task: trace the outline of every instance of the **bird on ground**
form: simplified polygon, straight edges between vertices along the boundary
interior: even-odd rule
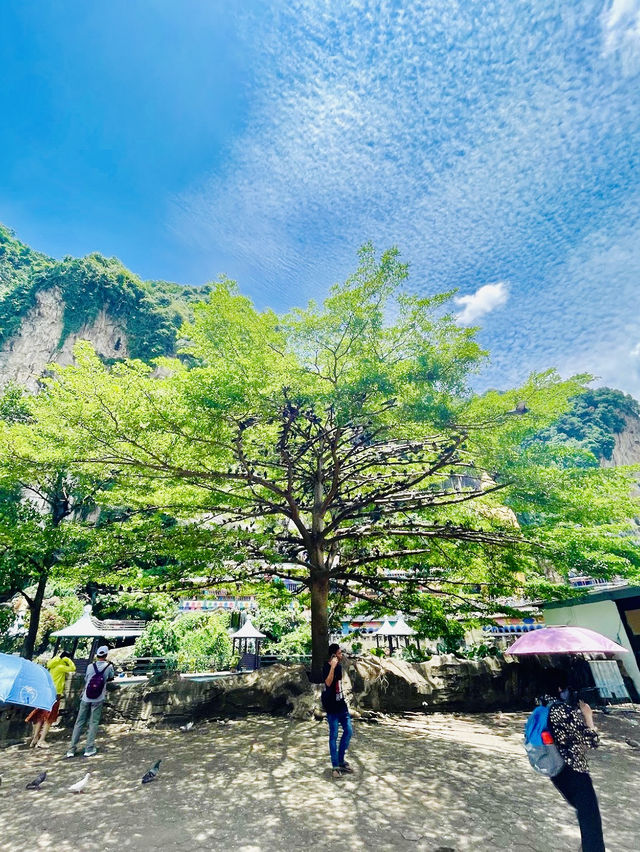
[[[143,777],[141,783],[145,784],[155,780],[158,774],[161,761],[162,760],[158,760],[151,769],[148,770]]]
[[[628,739],[625,739],[626,744],[630,746],[632,748],[636,748],[636,749],[640,748],[640,742],[637,741],[632,739],[626,738]]]
[[[190,721],[184,725],[180,726],[179,730],[183,732],[186,732],[192,729],[194,725],[194,721]]]
[[[88,772],[83,778],[68,788],[69,792],[78,793],[83,792],[88,783],[90,775]]]
[[[47,775],[46,771],[41,771],[32,781],[27,784],[25,789],[30,790],[39,790],[40,786],[44,781],[46,779]]]

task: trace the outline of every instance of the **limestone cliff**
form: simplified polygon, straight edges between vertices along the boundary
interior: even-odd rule
[[[636,465],[640,464],[640,418],[634,415],[626,415],[624,428],[613,436],[615,441],[610,460],[602,459],[600,464],[604,467],[609,467],[631,465]]]
[[[52,362],[67,366],[73,359],[72,352],[74,344],[80,339],[89,341],[100,356],[107,358],[128,357],[128,341],[125,329],[102,309],[92,322],[84,324],[75,332],[63,338],[65,305],[59,288],[53,288],[36,293],[36,305],[26,314],[17,333],[4,343],[0,349],[0,387],[12,381],[33,391],[37,389],[38,381]]]
[[[59,261],[34,251],[18,240],[10,229],[0,225],[0,387],[12,381],[34,390],[48,365],[55,362],[65,365],[71,363],[73,346],[80,339],[89,341],[101,357],[109,360],[131,357],[149,361],[159,356],[174,354],[179,331],[184,321],[190,318],[192,304],[206,297],[209,289],[174,284],[161,281],[143,281],[114,258],[106,258],[96,253],[80,258],[67,257]]]

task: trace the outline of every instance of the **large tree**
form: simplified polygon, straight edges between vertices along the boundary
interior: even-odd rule
[[[114,484],[101,499],[145,511],[159,510],[178,518],[183,535],[188,527],[217,566],[218,577],[278,576],[299,580],[311,591],[313,671],[317,675],[327,649],[329,592],[375,601],[391,601],[400,586],[414,594],[428,590],[467,602],[470,585],[494,593],[515,587],[522,567],[512,549],[526,547],[511,515],[501,510],[501,491],[513,481],[501,469],[517,458],[521,444],[567,409],[569,398],[582,390],[583,378],[562,382],[554,373],[532,378],[524,389],[477,402],[468,389],[469,376],[484,357],[472,330],[459,327],[446,309],[451,293],[425,298],[403,290],[407,270],[393,250],[377,258],[370,246],[361,249],[359,269],[344,285],[335,286],[324,303],[283,315],[257,311],[231,281],[219,281],[183,332],[186,341],[183,361],[160,360],[155,369],[138,361],[105,366],[86,344],[76,348],[77,365],[58,371],[36,403],[39,457],[50,464],[64,464],[86,475],[108,476]],[[28,442],[22,426],[5,440]],[[524,392],[529,411],[517,406]]]

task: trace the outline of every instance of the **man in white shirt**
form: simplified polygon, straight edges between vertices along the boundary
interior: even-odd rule
[[[87,738],[84,756],[90,757],[96,754],[95,740],[106,694],[107,681],[112,680],[115,675],[113,665],[107,660],[108,646],[100,646],[96,653],[96,659],[89,664],[85,676],[85,685],[72,735],[70,747],[66,755],[67,759],[74,757],[76,748],[85,726],[88,722]]]

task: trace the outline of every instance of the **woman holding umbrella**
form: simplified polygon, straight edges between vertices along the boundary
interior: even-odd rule
[[[598,801],[589,772],[585,750],[599,746],[599,736],[593,721],[593,713],[588,704],[580,700],[578,711],[568,704],[570,694],[566,672],[558,672],[555,677],[555,695],[545,696],[546,704],[552,702],[549,713],[549,725],[555,744],[565,763],[560,773],[550,779],[553,784],[576,811],[581,834],[583,852],[604,852],[605,849]]]
[[[55,656],[46,664],[51,675],[57,694],[56,700],[50,711],[42,709],[35,709],[27,716],[26,721],[33,723],[33,735],[29,745],[32,747],[49,748],[46,738],[50,728],[57,720],[59,716],[60,704],[64,691],[67,674],[76,672],[76,667],[68,653],[62,652],[59,656]]]
[[[543,703],[549,707],[549,726],[554,742],[564,761],[564,768],[550,780],[567,801],[576,811],[581,832],[583,852],[605,852],[599,806],[586,761],[585,750],[599,746],[599,737],[593,722],[593,714],[589,705],[580,700],[577,710],[569,704],[568,675],[560,671],[555,673],[552,694],[544,697]],[[563,626],[554,626],[536,630],[520,637],[509,649],[508,653],[516,656],[525,655],[557,655],[611,654],[627,653],[627,649],[605,636],[587,628]]]

